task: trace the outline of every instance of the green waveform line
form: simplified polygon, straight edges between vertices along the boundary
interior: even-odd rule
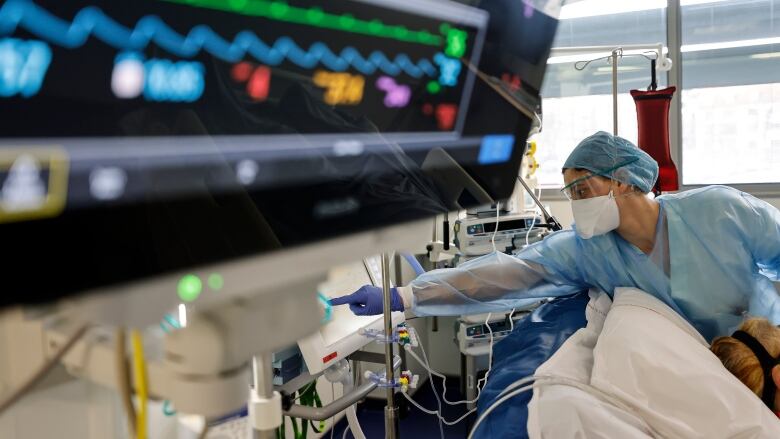
[[[289,5],[282,1],[256,0],[162,0],[168,2],[246,15],[266,18],[274,20],[367,35],[377,37],[393,39],[405,42],[416,43],[439,47],[444,44],[444,37],[424,30],[411,30],[401,25],[388,25],[377,19],[368,21],[356,18],[349,14],[340,15],[328,13],[317,7],[307,8],[301,8]]]

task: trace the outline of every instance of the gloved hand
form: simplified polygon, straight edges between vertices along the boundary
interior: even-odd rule
[[[383,292],[382,288],[370,285],[365,285],[352,294],[340,297],[330,299],[330,303],[334,306],[346,304],[349,304],[350,308],[355,315],[363,316],[372,315],[378,315],[383,313]],[[404,311],[404,306],[403,301],[396,288],[391,288],[391,311]]]

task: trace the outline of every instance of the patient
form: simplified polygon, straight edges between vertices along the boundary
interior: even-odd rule
[[[780,384],[780,328],[773,325],[767,320],[762,318],[750,318],[744,322],[732,336],[720,337],[713,341],[711,349],[719,358],[726,368],[749,388],[753,392],[762,399],[767,406],[780,417],[780,394],[776,391]]]

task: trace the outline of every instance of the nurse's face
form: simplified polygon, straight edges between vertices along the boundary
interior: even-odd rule
[[[611,190],[615,191],[615,182],[607,178],[593,175],[590,171],[573,169],[568,169],[564,171],[564,192],[571,201],[579,200],[608,195]]]

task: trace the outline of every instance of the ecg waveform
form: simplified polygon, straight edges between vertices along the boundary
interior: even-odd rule
[[[0,35],[9,35],[19,27],[62,47],[73,49],[83,46],[91,36],[120,50],[143,51],[151,42],[178,57],[190,58],[199,54],[202,50],[221,60],[232,63],[238,62],[248,55],[267,65],[276,66],[287,60],[305,69],[311,69],[320,64],[332,71],[344,71],[351,67],[366,75],[372,75],[378,70],[391,77],[404,73],[417,79],[425,75],[432,77],[437,75],[437,68],[427,59],[420,59],[416,64],[406,54],[400,53],[392,61],[381,51],[374,51],[366,58],[354,47],[346,47],[336,54],[324,42],[315,42],[305,51],[289,37],[280,37],[270,47],[253,32],[244,30],[236,34],[232,42],[225,40],[206,25],[197,25],[185,36],[176,32],[157,16],[148,15],[140,19],[132,30],[118,23],[97,7],[89,6],[79,11],[70,23],[55,16],[29,0],[8,0],[0,9]]]

